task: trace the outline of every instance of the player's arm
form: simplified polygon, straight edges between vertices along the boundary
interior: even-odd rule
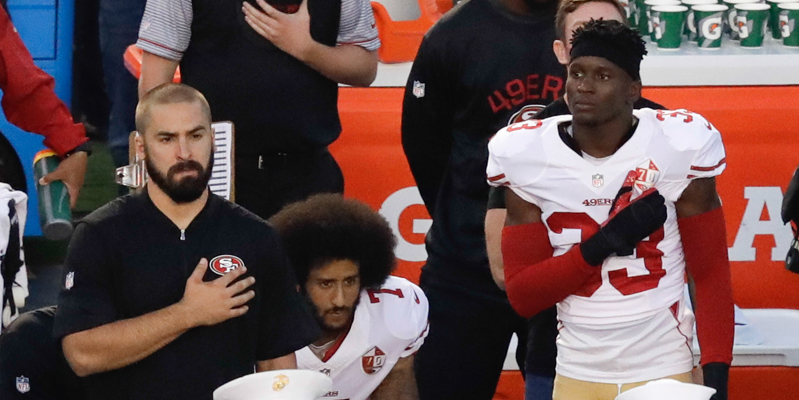
[[[335,82],[356,86],[368,87],[375,79],[377,68],[377,52],[367,50],[357,45],[348,44],[332,47],[319,43],[312,38],[310,30],[310,17],[307,6],[307,0],[303,1],[296,13],[290,14],[284,13],[276,9],[262,0],[257,0],[260,10],[247,2],[242,3],[246,21],[252,29],[279,48]]]
[[[584,241],[560,256],[552,257],[553,250],[548,236],[548,232],[541,219],[541,210],[536,206],[522,199],[511,191],[507,191],[506,200],[508,213],[502,239],[502,252],[505,263],[506,289],[511,304],[522,317],[530,317],[562,300],[577,291],[590,279],[601,272],[601,266],[606,258],[633,247],[639,242],[661,227],[666,219],[665,199],[656,191],[648,192],[627,205],[612,217],[596,232],[583,232]]]
[[[296,358],[295,353],[291,353],[284,356],[275,358],[269,360],[257,361],[256,366],[256,372],[260,372],[284,369],[296,369],[297,367]]]
[[[254,277],[248,277],[233,284],[234,280],[246,272],[246,267],[238,268],[213,281],[206,282],[202,280],[208,264],[207,260],[201,259],[187,282],[183,298],[176,304],[138,317],[117,321],[86,330],[70,334],[63,338],[62,345],[65,357],[76,374],[80,377],[121,368],[141,360],[162,348],[193,327],[213,325],[245,314],[249,308],[245,304],[254,297],[254,291],[244,291],[254,283]]]
[[[436,201],[448,164],[453,145],[452,128],[453,113],[452,108],[453,101],[446,96],[454,91],[455,83],[451,81],[451,69],[441,60],[442,54],[429,40],[436,35],[427,35],[423,41],[417,54],[406,84],[403,102],[401,132],[403,149],[415,181],[429,214],[433,216],[436,205]]]
[[[694,179],[683,192],[676,204],[679,229],[684,252],[687,271],[695,286],[694,303],[697,325],[697,333],[701,349],[701,364],[703,368],[705,384],[718,390],[713,400],[726,400],[728,375],[729,366],[732,360],[732,351],[734,335],[734,311],[731,284],[731,276],[727,250],[726,225],[714,178]]]
[[[373,400],[419,400],[418,392],[414,369],[414,355],[407,356],[409,357],[400,358],[386,377],[375,390],[369,398]]]
[[[164,83],[172,82],[176,70],[180,61],[168,59],[144,50],[142,57],[141,73],[138,88],[138,93],[140,99],[150,90]]]

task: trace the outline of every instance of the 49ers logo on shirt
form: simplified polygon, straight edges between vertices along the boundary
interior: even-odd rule
[[[508,124],[509,125],[530,120],[532,120],[534,115],[546,107],[542,105],[535,104],[533,105],[527,105],[518,111],[509,119]]]
[[[365,373],[370,375],[378,372],[384,366],[386,359],[386,355],[379,347],[375,346],[366,352],[362,357],[362,366]]]
[[[220,255],[212,259],[209,264],[209,269],[215,273],[219,275],[224,275],[236,269],[244,266],[243,261],[239,257],[231,255]]]

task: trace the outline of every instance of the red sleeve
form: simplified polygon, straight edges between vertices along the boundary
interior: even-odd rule
[[[32,58],[12,24],[6,12],[0,8],[0,87],[3,91],[2,108],[9,122],[26,131],[45,135],[44,145],[54,150],[61,156],[87,141],[83,125],[74,123],[69,110],[53,91],[54,79],[35,65]]]
[[[553,305],[579,290],[591,278],[601,273],[601,268],[589,266],[584,260],[578,246],[574,246],[569,252],[557,257],[553,257],[553,249],[549,240],[547,230],[543,223],[537,223],[504,227],[502,239],[502,251],[505,268],[507,295],[514,310],[523,317],[528,318]]]
[[[731,283],[731,275],[728,257],[724,215],[721,206],[715,210],[691,217],[677,219],[688,273],[692,276],[695,284],[695,298],[694,311],[696,315],[698,338],[701,350],[701,365],[713,362],[731,363],[734,337],[734,310]]]

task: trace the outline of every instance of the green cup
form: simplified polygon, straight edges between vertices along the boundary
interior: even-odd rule
[[[781,31],[784,46],[799,47],[799,3],[785,3],[779,5],[780,11],[778,23]]]
[[[737,13],[734,5],[740,4],[753,3],[759,3],[759,0],[723,0],[723,3],[729,7],[729,8],[725,17],[725,32],[729,34],[731,40],[741,40],[738,32],[736,17]]]
[[[681,5],[658,5],[651,8],[651,14],[654,33],[657,43],[659,49],[675,50],[680,47],[682,40],[682,34],[684,29],[685,17],[688,7]]]
[[[741,46],[746,48],[761,47],[766,33],[770,7],[768,4],[758,3],[740,4],[736,5],[736,21],[739,33]]]
[[[636,4],[635,0],[620,0],[620,3],[624,9],[627,20],[629,25],[633,27],[637,27],[637,24],[635,12]]]
[[[60,163],[60,157],[53,151],[48,149],[41,151],[35,155],[33,168],[38,197],[40,222],[43,235],[49,240],[65,240],[71,236],[73,228],[69,194],[67,189],[62,181],[55,181],[43,186],[38,184],[40,178],[54,171]]]
[[[653,25],[651,19],[651,7],[658,5],[680,5],[679,0],[643,0],[643,10],[640,14],[639,27],[642,19],[646,28],[641,28],[642,35],[650,35],[652,42],[656,42],[656,38],[654,32]]]
[[[723,4],[714,4],[712,5],[698,5],[692,6],[692,13],[694,16],[697,32],[697,44],[699,49],[706,50],[716,50],[720,48],[722,42],[724,19],[728,7]]]
[[[689,41],[697,42],[697,34],[693,11],[691,11],[693,6],[698,5],[714,4],[718,4],[718,0],[681,0],[682,4],[688,7],[689,11],[686,13],[686,17],[684,33]]]
[[[788,3],[793,3],[799,1],[799,0],[767,0],[766,4],[770,4],[769,28],[771,32],[774,39],[780,40],[782,39],[782,35],[779,24],[779,12],[780,14],[779,4]]]

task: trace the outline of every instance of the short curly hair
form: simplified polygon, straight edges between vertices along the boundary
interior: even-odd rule
[[[639,32],[621,22],[613,20],[596,20],[592,19],[575,30],[572,39],[571,57],[572,61],[581,56],[595,56],[607,59],[626,71],[634,80],[640,80],[640,64],[647,52],[645,43]]]
[[[360,201],[345,198],[336,194],[319,194],[302,201],[290,204],[268,220],[280,234],[282,243],[295,272],[299,283],[304,286],[310,271],[334,260],[351,260],[359,266],[361,287],[376,288],[383,284],[396,265],[394,250],[396,242],[393,232],[385,218]]]

